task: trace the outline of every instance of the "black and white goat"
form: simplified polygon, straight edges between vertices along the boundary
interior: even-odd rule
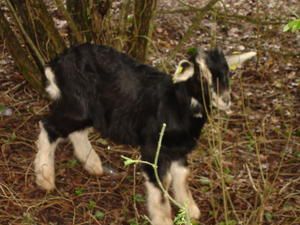
[[[118,143],[141,147],[142,160],[153,163],[160,130],[163,123],[167,124],[158,163],[158,170],[160,178],[167,187],[172,184],[176,201],[182,205],[187,204],[190,217],[195,218],[200,217],[200,212],[187,186],[187,179],[189,172],[186,158],[195,146],[212,104],[222,110],[229,110],[230,105],[229,68],[225,57],[221,51],[217,49],[206,52],[200,51],[188,60],[182,60],[173,76],[169,76],[148,65],[140,64],[128,56],[109,47],[85,44],[80,46],[72,48],[52,61],[45,69],[46,83],[46,90],[54,101],[51,107],[51,113],[40,122],[41,131],[37,140],[38,152],[34,162],[37,184],[47,190],[55,189],[55,178],[54,159],[55,149],[59,141],[63,138],[69,138],[73,144],[76,157],[83,163],[86,170],[92,174],[101,175],[103,171],[100,158],[93,149],[88,139],[88,131],[91,126],[99,131],[103,137],[107,137]],[[158,187],[153,170],[151,166],[143,166],[148,194],[147,203],[149,214],[154,225],[168,225],[172,224],[170,203]],[[245,56],[236,58],[241,61],[252,57],[255,53],[251,53]],[[234,63],[230,57],[228,61]]]

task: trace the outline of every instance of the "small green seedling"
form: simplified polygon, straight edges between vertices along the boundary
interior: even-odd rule
[[[299,30],[300,30],[300,19],[298,18],[299,19],[295,19],[291,21],[287,24],[284,26],[283,31],[284,32],[295,32]]]
[[[92,200],[89,200],[88,205],[89,206],[87,206],[89,210],[93,210],[96,206],[96,202]]]
[[[133,196],[133,200],[136,202],[145,202],[145,200],[144,196],[143,196],[140,194],[136,194],[134,195]]]
[[[67,167],[70,168],[75,168],[78,164],[78,160],[76,159],[71,159],[67,161]]]
[[[83,194],[85,192],[84,188],[76,188],[74,192],[75,194],[75,195],[79,196]]]
[[[94,215],[97,220],[103,220],[105,216],[105,213],[99,210],[97,210]]]

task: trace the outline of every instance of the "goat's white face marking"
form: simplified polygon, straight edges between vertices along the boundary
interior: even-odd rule
[[[84,167],[90,174],[101,175],[103,174],[103,170],[101,161],[99,157],[93,148],[88,138],[89,129],[86,129],[86,130],[74,132],[69,135],[69,137],[73,145],[75,154],[79,161],[83,163]]]
[[[203,56],[198,56],[196,59],[197,63],[199,64],[199,68],[203,77],[207,80],[209,86],[213,85],[212,84],[212,75],[210,71],[205,62],[205,58],[204,60]]]
[[[200,108],[201,109],[202,107],[198,100],[196,100],[193,96],[191,99],[191,107],[192,109],[196,108]],[[198,118],[202,118],[203,116],[202,112],[200,111],[198,112],[193,114],[193,117]]]
[[[188,208],[189,217],[197,219],[200,217],[200,211],[196,204],[188,187],[187,179],[189,174],[189,169],[178,162],[173,162],[171,165],[170,171],[172,176],[173,184],[173,189],[176,201],[177,201],[182,205],[186,205]]]
[[[230,97],[230,88],[229,90],[225,90],[222,94],[216,93],[216,86],[218,86],[218,84],[212,82],[219,82],[217,78],[216,80],[218,81],[213,81],[212,73],[211,72],[206,64],[205,59],[205,53],[200,53],[196,59],[196,60],[199,65],[202,76],[205,78],[207,82],[210,87],[210,90],[212,105],[220,110],[227,112],[225,113],[230,113],[230,108],[231,104]],[[227,75],[228,74],[224,74],[224,76]]]
[[[151,224],[156,225],[173,225],[173,222],[171,216],[171,207],[168,199],[164,196],[163,195],[162,191],[152,183],[146,180],[145,184],[147,191],[147,206],[149,214],[151,220]]]
[[[55,75],[51,68],[50,67],[46,67],[45,70],[45,75],[49,83],[45,90],[49,95],[51,99],[55,100],[61,97],[61,93],[56,83],[55,79]]]
[[[212,91],[212,105],[220,110],[224,111],[229,114],[231,112],[230,109],[231,105],[230,96],[230,92],[228,91],[224,92],[222,95],[218,95],[216,92]],[[223,100],[226,99],[228,100]]]
[[[42,123],[40,121],[40,128],[41,130],[38,139],[36,143],[38,150],[38,152],[35,158],[34,165],[35,169],[36,181],[37,184],[44,189],[49,191],[55,188],[55,176],[54,159],[55,149],[59,141],[59,140],[55,141],[54,143],[50,143],[47,132],[44,127]]]

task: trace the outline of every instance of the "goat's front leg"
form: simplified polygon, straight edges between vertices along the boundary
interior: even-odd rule
[[[73,145],[75,154],[78,159],[83,163],[84,167],[90,174],[101,175],[103,174],[103,170],[101,161],[99,157],[93,148],[88,138],[89,129],[84,129],[86,130],[78,131],[74,132],[69,135],[69,137]]]
[[[38,150],[34,162],[35,172],[36,178],[36,182],[39,186],[48,191],[49,191],[55,188],[55,177],[54,158],[55,150],[57,145],[60,139],[52,140],[49,137],[49,133],[44,126],[45,125],[41,122],[39,123],[40,127],[40,133],[38,139],[36,143]]]
[[[152,182],[150,181],[148,176],[145,174],[146,181],[145,184],[147,191],[147,207],[151,222],[152,225],[173,225],[171,214],[171,208],[169,200],[158,186],[156,182]],[[169,173],[164,176],[163,180],[164,188],[167,190],[170,184],[171,180],[171,176]]]
[[[172,183],[174,194],[175,200],[180,204],[183,206],[186,206],[190,217],[196,219],[200,218],[200,211],[196,204],[188,187],[188,184],[187,179],[189,174],[189,170],[188,168],[183,161],[176,161],[172,162],[170,170],[172,178]]]

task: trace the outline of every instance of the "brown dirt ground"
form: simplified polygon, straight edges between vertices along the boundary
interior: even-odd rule
[[[257,62],[251,62],[236,71],[232,81],[233,101],[233,113],[230,117],[220,116],[215,121],[222,121],[226,128],[222,129],[222,152],[211,145],[214,138],[214,128],[207,126],[196,150],[190,157],[190,166],[191,170],[190,187],[202,213],[200,224],[210,225],[223,223],[226,214],[230,220],[228,224],[256,224],[295,225],[300,223],[300,80],[299,33],[282,33],[282,24],[257,25],[237,18],[224,18],[216,22],[213,17],[206,17],[183,48],[197,45],[208,46],[214,37],[223,47],[225,52],[258,50]],[[113,168],[113,173],[100,177],[94,177],[85,172],[73,155],[70,143],[66,142],[60,145],[56,153],[56,181],[57,189],[51,193],[45,193],[35,185],[32,165],[36,150],[35,143],[38,132],[38,122],[43,115],[47,113],[49,102],[32,90],[13,66],[13,61],[6,51],[5,44],[2,40],[0,46],[0,103],[11,108],[14,113],[10,116],[0,116],[0,224],[100,224],[104,225],[135,224],[147,224],[142,216],[146,214],[143,180],[138,167],[124,167],[120,154],[133,158],[139,158],[138,151],[128,146],[122,146],[100,138],[97,134],[91,135],[92,143],[106,166]],[[152,50],[149,59],[154,64],[168,59],[168,52],[176,46],[190,25],[193,14],[189,13],[164,14],[158,13],[153,39],[158,50]],[[226,0],[225,4],[229,13],[236,13],[263,21],[287,21],[291,14],[291,10],[296,10],[297,1],[281,1],[269,0],[264,2]],[[162,1],[159,10],[171,10],[181,6],[176,1]],[[219,153],[224,173],[220,173],[217,161]],[[225,214],[223,189],[226,193],[228,212]],[[167,62],[174,66],[184,51],[180,51],[174,61]],[[222,186],[220,175],[224,177],[226,187]],[[188,1],[195,6],[202,4],[197,1]]]

